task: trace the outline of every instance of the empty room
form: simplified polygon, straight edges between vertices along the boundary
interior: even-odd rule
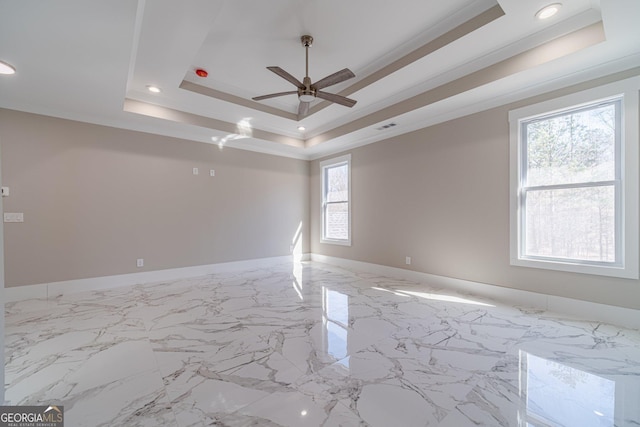
[[[287,0],[0,0],[0,176],[1,186],[0,271],[4,311],[0,319],[3,391],[0,425],[95,426],[143,426],[616,427],[640,426],[640,2],[636,0],[411,0],[389,1]]]

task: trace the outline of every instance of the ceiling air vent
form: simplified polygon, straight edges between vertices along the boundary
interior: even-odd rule
[[[392,122],[387,124],[386,124],[380,127],[379,127],[375,129],[379,131],[384,130],[393,127],[397,125],[397,124]]]

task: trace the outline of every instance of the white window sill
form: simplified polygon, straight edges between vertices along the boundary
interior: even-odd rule
[[[349,240],[328,239],[327,239],[321,239],[320,243],[326,244],[330,244],[344,246],[351,246],[351,241]]]
[[[625,268],[620,266],[610,265],[590,265],[567,261],[568,262],[546,260],[530,259],[521,259],[511,259],[511,265],[515,266],[569,272],[595,275],[631,279],[638,279],[638,272],[631,268]]]

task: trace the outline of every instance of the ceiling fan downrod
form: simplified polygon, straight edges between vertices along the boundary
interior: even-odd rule
[[[313,37],[309,35],[302,35],[301,38],[301,42],[305,50],[305,77],[303,78],[303,82],[304,88],[300,88],[298,92],[298,97],[301,102],[312,102],[316,97],[316,93],[311,87],[311,80],[309,76],[309,49],[312,45],[313,41]]]

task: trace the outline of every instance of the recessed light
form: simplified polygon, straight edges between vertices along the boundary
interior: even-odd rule
[[[14,67],[6,62],[0,61],[0,74],[6,75],[10,75],[15,74],[16,71]]]
[[[161,91],[162,90],[158,87],[153,85],[148,85],[146,86],[149,91],[155,93],[160,93]]]
[[[307,129],[303,126],[299,126],[296,128],[300,131],[303,131]]]
[[[546,6],[539,10],[535,15],[538,19],[542,20],[547,19],[557,14],[562,5],[561,3],[554,3]]]

